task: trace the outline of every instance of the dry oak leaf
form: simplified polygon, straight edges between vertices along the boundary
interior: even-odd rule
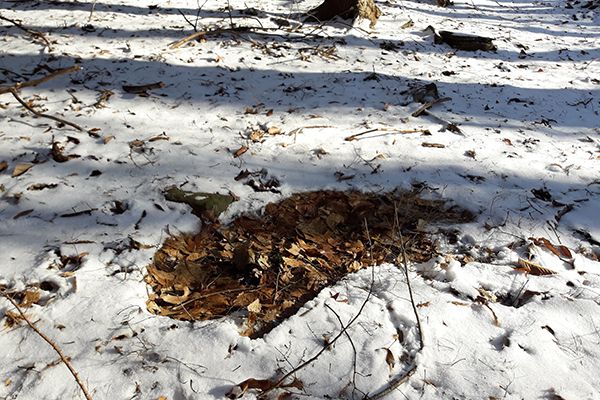
[[[254,301],[247,306],[247,310],[250,312],[255,313],[260,313],[262,308],[262,306],[259,299],[257,297]]]
[[[516,270],[525,272],[534,275],[549,275],[556,274],[557,272],[527,260],[523,259],[519,259],[518,263],[519,267]]]
[[[392,371],[395,365],[395,358],[391,350],[386,348],[386,362],[389,368],[390,372]]]
[[[12,173],[12,177],[17,177],[25,173],[34,166],[30,163],[22,163],[17,165],[16,165]]]
[[[243,146],[241,147],[233,153],[233,156],[236,158],[240,157],[242,155],[247,152],[249,148],[247,146]]]
[[[269,127],[267,132],[271,135],[278,135],[282,133],[282,132],[281,128],[273,126],[271,127]]]
[[[104,144],[108,144],[109,142],[115,138],[115,136],[113,135],[108,135],[103,137],[103,142]]]
[[[35,304],[40,300],[41,296],[41,292],[36,288],[31,288],[24,291],[22,300],[20,302],[19,306],[23,308],[28,308]]]
[[[573,261],[573,256],[570,250],[566,247],[562,245],[553,245],[550,241],[545,238],[541,237],[542,238],[530,238],[534,243],[539,246],[543,246],[562,260],[565,261]]]

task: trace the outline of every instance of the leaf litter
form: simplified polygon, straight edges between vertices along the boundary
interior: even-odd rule
[[[442,201],[421,199],[416,192],[363,193],[356,191],[315,191],[295,194],[277,203],[269,203],[260,215],[245,214],[238,217],[228,225],[207,224],[196,234],[171,237],[157,252],[152,263],[148,266],[146,280],[153,290],[147,302],[148,310],[156,314],[183,320],[207,320],[241,312],[244,319],[243,336],[260,337],[272,329],[283,319],[294,314],[305,302],[313,298],[325,287],[337,282],[346,275],[368,266],[395,262],[400,252],[399,229],[411,260],[418,262],[425,262],[435,254],[435,245],[428,234],[422,229],[423,223],[468,222],[473,216],[465,210],[449,206]]]

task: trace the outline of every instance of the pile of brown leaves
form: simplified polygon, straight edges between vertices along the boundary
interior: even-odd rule
[[[425,261],[433,255],[433,245],[421,227],[429,222],[465,222],[473,217],[467,212],[453,208],[448,209],[441,201],[423,200],[414,193],[389,193],[377,194],[352,191],[319,191],[296,194],[278,203],[269,203],[261,216],[242,215],[226,226],[215,224],[206,226],[197,234],[170,238],[155,255],[153,264],[149,265],[146,280],[154,290],[146,304],[149,310],[157,314],[185,320],[205,320],[227,315],[240,310],[246,318],[245,335],[256,337],[268,332],[282,319],[295,313],[300,306],[312,298],[324,287],[365,266],[395,261],[400,253],[399,229],[401,230],[409,256],[416,261]]]

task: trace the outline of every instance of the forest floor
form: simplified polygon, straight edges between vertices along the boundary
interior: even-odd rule
[[[368,21],[304,23],[297,16],[318,2],[259,1],[225,2],[221,0],[0,1],[0,291],[0,399],[71,399],[85,396],[55,351],[23,321],[14,304],[65,354],[94,399],[220,399],[226,397],[324,399],[600,399],[600,86],[600,8],[597,1],[459,0],[445,8],[428,1],[379,1],[382,15],[373,29]],[[219,193],[236,199],[219,219],[226,225],[244,212],[259,216],[266,205],[299,193],[333,190],[380,194],[398,190],[441,205],[468,210],[474,218],[457,223],[421,217],[408,228],[428,235],[427,255],[404,264],[400,253],[376,266],[359,268],[326,287],[262,338],[243,337],[249,315],[264,312],[256,300],[232,314],[205,321],[183,321],[149,313],[146,302],[155,296],[145,276],[156,252],[173,235],[197,232],[203,225],[187,205],[166,200],[165,191],[173,186],[187,192]],[[492,37],[496,51],[458,51],[424,31],[430,25],[438,30]],[[49,79],[29,88],[14,85],[50,75]],[[286,386],[263,392],[290,371]],[[198,30],[195,40],[173,44]],[[311,255],[319,259],[321,246],[313,244]],[[410,215],[413,204],[404,202],[401,211]],[[66,74],[51,74],[74,65]]]

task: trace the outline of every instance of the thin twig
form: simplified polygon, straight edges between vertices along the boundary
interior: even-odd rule
[[[183,17],[186,22],[194,29],[194,32],[197,32],[197,24],[193,24],[192,22],[188,20],[187,16],[179,9],[178,10],[179,14]],[[197,23],[197,20],[196,21]]]
[[[78,125],[74,123],[70,122],[58,117],[38,112],[25,102],[18,94],[16,88],[10,88],[10,92],[21,105],[34,114],[40,117],[47,118],[72,127],[80,131],[84,131],[84,129]]]
[[[5,87],[0,87],[0,95],[7,93],[10,93],[14,89],[19,90],[26,87],[33,87],[43,83],[57,77],[61,75],[67,74],[78,71],[82,68],[77,65],[73,66],[56,70],[48,75],[41,78],[35,79],[29,81],[17,83],[11,86]]]
[[[72,375],[81,389],[84,395],[87,400],[92,400],[92,397],[89,392],[85,385],[80,378],[77,372],[72,365],[68,358],[58,346],[55,342],[38,329],[29,319],[24,313],[19,306],[8,294],[3,291],[0,291],[0,295],[8,300],[16,309],[20,315],[32,330],[51,346],[54,350],[59,356],[62,361],[69,370]]]
[[[198,8],[196,13],[196,17],[194,25],[194,31],[197,31],[198,22],[200,17],[201,12],[204,6],[208,1],[209,0],[205,0],[203,4],[201,6],[199,0],[197,2],[197,4]]]
[[[413,292],[409,276],[408,265],[408,259],[404,242],[403,236],[399,225],[398,218],[398,213],[396,208],[395,213],[395,223],[397,227],[400,240],[400,246],[402,253],[402,260],[403,268],[405,275],[410,298],[411,305],[414,313],[417,324],[417,327],[419,331],[420,343],[420,350],[424,348],[423,332],[421,323],[414,298]],[[395,204],[395,208],[397,207]]]
[[[349,136],[344,139],[346,141],[351,141],[355,140],[359,137],[366,134],[373,132],[378,131],[378,128],[374,128]]]
[[[12,24],[16,27],[20,29],[28,34],[35,39],[38,39],[44,42],[45,46],[47,46],[49,50],[50,48],[51,50],[51,45],[50,41],[46,38],[44,34],[40,32],[34,31],[24,27],[18,22],[9,18],[3,17],[5,16],[0,15],[0,19],[8,22]]]
[[[218,291],[213,292],[201,295],[194,296],[194,297],[176,305],[174,305],[173,309],[176,310],[179,308],[194,302],[198,300],[210,297],[216,295],[231,293],[236,292],[247,292],[247,293],[260,290],[264,288],[264,284],[255,288],[246,288],[248,287],[230,289]]]
[[[429,132],[425,129],[408,129],[404,130],[389,128],[374,128],[349,136],[344,139],[346,141],[351,141],[358,140],[358,138],[366,134],[379,131],[386,131],[394,133],[402,134],[419,133],[424,133]],[[376,135],[379,136],[381,135]]]
[[[399,376],[393,380],[389,382],[387,387],[383,390],[375,395],[365,397],[366,400],[377,400],[382,398],[389,394],[395,390],[409,379],[416,371],[417,365],[415,364],[403,375]]]
[[[275,31],[280,29],[278,28],[268,28],[258,27],[240,26],[230,28],[217,28],[209,30],[195,32],[169,45],[169,48],[176,49],[191,41],[203,36],[213,35],[217,34],[226,33],[239,33],[250,32],[258,34],[263,33],[258,31]]]
[[[423,350],[424,346],[422,326],[414,299],[412,288],[409,277],[408,270],[408,259],[404,242],[398,219],[397,205],[395,205],[395,219],[394,223],[399,235],[401,252],[402,252],[402,263],[408,287],[411,305],[416,319],[418,331],[419,331],[420,350]],[[388,383],[387,387],[381,391],[371,396],[366,397],[367,400],[375,400],[380,399],[389,394],[395,390],[409,379],[416,371],[417,367],[416,363],[404,374],[397,377]]]
[[[230,5],[230,0],[227,0],[227,6],[230,23],[231,30],[235,28],[235,25],[233,21],[232,14],[232,9]]]
[[[283,382],[288,378],[315,361],[338,340],[341,336],[345,334],[350,326],[360,317],[370,298],[373,292],[374,282],[374,267],[372,264],[371,269],[371,281],[368,293],[357,313],[341,330],[336,336],[319,350],[316,354],[306,361],[301,364],[297,367],[286,374],[278,380],[269,388],[262,392],[261,397],[263,397],[269,392],[282,386]],[[368,227],[366,227],[368,238]],[[366,225],[366,219],[365,221],[365,227]]]
[[[97,0],[94,0],[92,4],[92,6],[90,12],[89,19],[88,17],[88,22],[91,22],[93,17],[93,14],[95,10],[95,5],[96,7]]]
[[[353,350],[353,373],[352,380],[353,390],[357,390],[364,395],[366,394],[364,392],[357,388],[356,384],[357,366],[357,351],[353,341],[351,337],[347,331],[345,333],[350,343]],[[342,329],[345,327],[339,315],[332,307],[327,304],[325,305],[335,316],[339,322]]]
[[[417,117],[424,113],[430,108],[434,105],[440,103],[445,102],[451,100],[451,98],[449,97],[443,97],[445,98],[436,99],[431,101],[424,104],[411,114],[412,117]]]

